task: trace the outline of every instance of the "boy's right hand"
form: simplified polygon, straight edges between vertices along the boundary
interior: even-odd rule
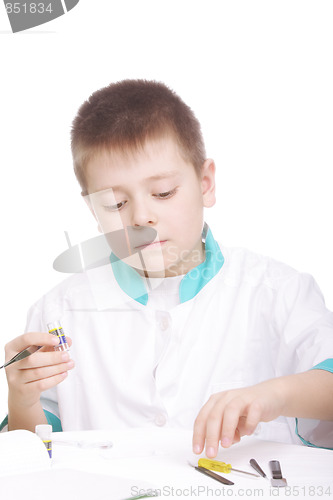
[[[19,352],[32,345],[39,346],[43,346],[41,349],[29,356],[6,367],[6,373],[9,391],[9,397],[18,406],[28,408],[34,406],[40,399],[40,393],[55,386],[65,379],[67,375],[67,371],[74,367],[74,363],[67,352],[56,351],[52,348],[59,344],[58,338],[48,333],[34,332],[29,332],[18,337],[9,342],[5,347],[5,356],[6,362]],[[71,340],[66,336],[67,342],[71,345]]]

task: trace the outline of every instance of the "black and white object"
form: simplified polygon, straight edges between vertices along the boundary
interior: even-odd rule
[[[269,462],[269,466],[272,474],[271,485],[274,487],[286,487],[287,483],[286,479],[282,477],[282,473],[279,461],[275,460],[273,460]]]

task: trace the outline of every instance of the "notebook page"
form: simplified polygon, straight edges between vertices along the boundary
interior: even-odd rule
[[[15,431],[5,432],[0,434],[0,476],[5,476],[11,474],[16,474],[43,469],[47,469],[51,467],[51,461],[45,446],[40,438],[33,433],[25,430],[13,430]]]
[[[118,477],[95,473],[70,469],[50,468],[52,469],[13,476],[2,477],[0,480],[0,498],[6,500],[100,500],[123,500],[135,496],[137,492],[143,493],[144,492],[150,493],[156,491],[156,488],[150,484],[139,479],[133,479]]]

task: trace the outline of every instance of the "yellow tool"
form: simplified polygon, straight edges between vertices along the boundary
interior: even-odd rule
[[[208,459],[202,458],[198,460],[198,466],[201,467],[218,472],[229,473],[233,471],[253,476],[258,477],[260,477],[256,474],[252,473],[233,468],[232,468],[231,464],[228,464],[224,462]]]

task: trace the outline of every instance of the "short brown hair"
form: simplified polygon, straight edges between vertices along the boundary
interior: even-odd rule
[[[96,91],[80,107],[72,125],[71,142],[75,174],[83,190],[83,194],[87,194],[84,171],[89,159],[100,150],[107,149],[135,150],[143,146],[148,139],[154,139],[166,135],[170,135],[175,138],[185,159],[192,163],[198,175],[206,158],[205,148],[202,136],[200,124],[190,107],[186,105],[178,95],[164,84],[160,82],[144,80],[123,80]]]

